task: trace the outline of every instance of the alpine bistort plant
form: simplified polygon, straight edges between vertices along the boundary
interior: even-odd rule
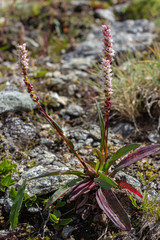
[[[87,193],[92,189],[94,189],[96,193],[96,199],[99,206],[115,225],[122,230],[131,230],[131,224],[126,212],[117,198],[114,192],[113,188],[124,188],[137,195],[141,198],[143,198],[139,191],[129,184],[116,178],[116,173],[120,170],[139,160],[160,150],[160,144],[146,146],[139,148],[140,144],[130,144],[121,148],[109,158],[107,141],[108,139],[109,116],[111,105],[112,83],[111,63],[113,59],[114,53],[112,46],[112,41],[109,26],[103,26],[103,36],[104,42],[102,64],[102,81],[105,95],[104,104],[104,118],[97,102],[97,107],[101,130],[101,141],[99,149],[94,149],[97,159],[96,163],[92,162],[92,163],[84,161],[75,150],[73,145],[69,139],[64,135],[62,130],[58,124],[45,112],[40,103],[39,98],[35,96],[33,87],[30,83],[27,72],[28,66],[28,61],[25,44],[18,46],[19,54],[19,64],[21,68],[25,83],[32,99],[38,104],[40,110],[46,119],[53,128],[56,129],[59,134],[67,144],[72,152],[78,159],[86,171],[84,172],[74,170],[66,171],[52,171],[30,179],[30,180],[49,176],[60,175],[76,175],[77,178],[68,182],[62,187],[57,190],[51,197],[46,205],[45,209],[49,208],[52,204],[65,194],[70,191],[69,199],[72,201],[76,200],[81,195]],[[16,227],[18,219],[18,215],[23,199],[26,182],[24,182],[20,188],[11,210],[10,217],[10,221],[12,228]],[[115,160],[120,160],[111,172],[110,167],[117,161]]]

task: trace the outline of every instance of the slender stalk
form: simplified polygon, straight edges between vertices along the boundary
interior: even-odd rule
[[[24,77],[24,82],[27,87],[27,90],[29,94],[30,92],[30,96],[34,102],[36,102],[38,106],[39,107],[41,112],[44,116],[54,128],[55,128],[58,133],[67,144],[76,157],[77,157],[83,166],[90,177],[92,177],[93,174],[92,173],[87,165],[81,158],[74,149],[72,145],[69,141],[64,135],[60,128],[59,128],[57,123],[50,117],[49,116],[42,107],[39,101],[39,97],[38,97],[35,95],[33,86],[32,86],[28,77],[27,71],[28,67],[28,62],[29,60],[27,55],[26,44],[24,44],[18,46],[19,54],[19,64],[21,68],[22,72],[22,74]]]

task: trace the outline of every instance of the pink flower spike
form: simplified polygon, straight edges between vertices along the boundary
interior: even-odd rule
[[[103,41],[104,45],[103,50],[102,67],[102,87],[104,88],[105,98],[105,109],[106,117],[108,118],[109,115],[111,102],[110,97],[112,93],[112,75],[111,62],[113,61],[114,51],[112,48],[112,41],[110,31],[110,27],[108,26],[103,25],[102,27],[103,35]]]
[[[104,90],[105,97],[104,101],[104,105],[105,123],[105,135],[104,137],[106,138],[105,155],[105,161],[107,160],[108,148],[107,143],[108,137],[109,119],[109,115],[111,107],[111,103],[112,85],[112,75],[111,62],[113,61],[114,51],[112,48],[112,42],[113,42],[111,38],[110,27],[108,26],[103,25],[102,27],[103,37],[103,48],[102,66],[102,75],[101,73],[102,86]]]
[[[20,67],[22,70],[22,74],[25,75],[26,75],[26,73],[28,69],[28,65],[29,59],[28,60],[27,55],[26,45],[25,43],[21,45],[16,46],[18,47],[17,48],[19,52],[19,62],[18,62]]]
[[[27,71],[29,67],[28,61],[29,63],[29,61],[26,48],[26,44],[25,43],[21,45],[18,45],[17,47],[19,55],[19,63],[18,61],[20,68],[21,68],[24,82],[27,88],[28,93],[30,93],[30,96],[35,103],[36,101],[39,106],[40,106],[39,103],[39,97],[36,97],[34,93],[34,88],[30,82],[30,80],[29,80]]]

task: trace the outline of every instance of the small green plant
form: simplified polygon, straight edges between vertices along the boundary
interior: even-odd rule
[[[153,217],[154,218],[157,220],[160,220],[160,210],[159,199],[160,195],[157,196],[152,198],[153,199],[149,199],[150,189],[149,184],[159,175],[157,174],[153,175],[147,180],[145,180],[143,176],[139,171],[138,173],[139,177],[140,177],[142,182],[145,187],[145,188],[143,196],[142,203],[141,207],[138,206],[135,199],[130,195],[129,196],[130,199],[134,207],[135,207],[140,210],[142,210],[144,214],[143,215],[147,218]]]
[[[137,195],[141,198],[143,198],[140,192],[128,183],[120,180],[116,178],[116,173],[122,169],[146,157],[159,151],[160,149],[160,144],[151,145],[142,147],[138,144],[130,144],[121,148],[117,152],[110,156],[108,145],[109,113],[110,115],[111,102],[112,86],[111,79],[112,81],[111,64],[113,58],[114,52],[112,48],[112,41],[109,26],[103,26],[103,32],[104,44],[102,64],[102,84],[105,96],[104,103],[105,108],[104,117],[97,102],[97,107],[101,130],[101,139],[100,148],[94,150],[97,158],[97,162],[87,162],[82,159],[79,154],[75,151],[74,146],[70,140],[65,136],[61,128],[45,111],[42,107],[38,97],[35,95],[33,87],[30,82],[27,72],[28,68],[28,61],[26,48],[25,44],[18,46],[19,52],[19,64],[22,70],[25,84],[29,93],[34,102],[36,102],[42,114],[48,122],[58,133],[67,144],[71,151],[80,162],[86,172],[73,170],[63,171],[59,170],[51,171],[30,179],[28,180],[57,175],[75,175],[77,178],[67,182],[53,194],[47,203],[45,209],[49,208],[53,204],[71,190],[69,197],[70,201],[74,201],[83,194],[86,194],[92,190],[96,191],[96,200],[98,205],[115,225],[122,230],[131,230],[131,224],[127,214],[114,192],[114,188],[124,188]],[[16,227],[19,210],[23,200],[26,182],[24,181],[16,197],[11,210],[10,217],[10,221],[12,229]],[[50,218],[54,224],[62,224],[60,212],[56,210],[50,214]],[[110,168],[114,165],[113,171]],[[116,163],[117,159],[120,163]],[[64,220],[66,222],[71,220]]]
[[[127,8],[125,9],[124,13],[124,17],[128,19],[140,19],[147,18],[153,19],[159,17],[160,17],[160,1],[156,0],[133,0],[135,1],[131,1],[131,2]]]
[[[12,178],[13,173],[15,172],[15,169],[17,165],[14,163],[12,163],[12,159],[6,158],[2,158],[2,161],[0,163],[0,191],[3,191],[3,193],[6,189],[7,188],[15,183],[15,180],[13,179]]]
[[[72,218],[63,218],[60,210],[58,209],[65,206],[66,204],[66,202],[64,201],[57,201],[56,205],[52,205],[54,206],[52,207],[49,215],[50,216],[50,220],[54,228],[54,229],[58,229],[62,226],[64,226],[68,224],[73,221]]]

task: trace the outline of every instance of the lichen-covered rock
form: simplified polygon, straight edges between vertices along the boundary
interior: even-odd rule
[[[2,129],[2,133],[6,139],[10,139],[12,142],[17,144],[17,146],[24,146],[24,144],[30,144],[32,139],[33,140],[36,136],[37,134],[37,130],[36,128],[31,121],[27,120],[27,122],[22,121],[21,118],[8,116],[5,120],[5,121],[4,125]]]
[[[0,92],[0,114],[3,114],[7,112],[25,111],[29,111],[33,110],[36,106],[37,104],[33,102],[28,93],[22,93],[17,90],[13,89],[7,89],[9,90],[4,90]]]

